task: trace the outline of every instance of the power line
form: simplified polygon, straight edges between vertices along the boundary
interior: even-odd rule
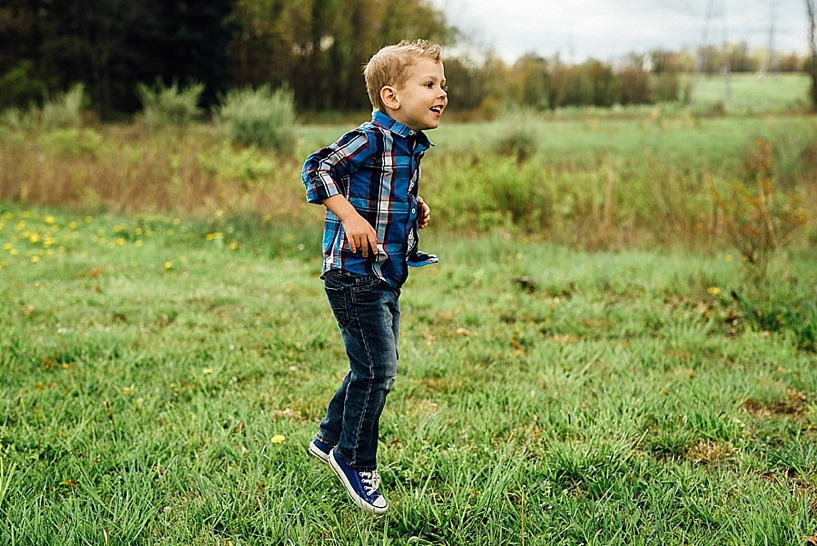
[[[720,70],[724,77],[724,106],[728,108],[731,98],[731,92],[730,73],[728,45],[728,33],[725,0],[709,0],[707,6],[705,22],[701,41],[697,52],[692,81],[690,92],[687,100],[691,101],[695,89],[701,73],[705,67],[709,43],[709,34],[713,19],[717,18],[719,22],[720,28],[721,39],[723,50],[723,65]]]

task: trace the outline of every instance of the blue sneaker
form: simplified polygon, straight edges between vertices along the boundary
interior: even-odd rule
[[[308,452],[315,457],[323,462],[328,464],[329,462],[330,451],[332,450],[332,446],[323,442],[316,437],[309,445]]]
[[[385,499],[379,492],[380,476],[376,471],[357,471],[348,466],[332,449],[329,455],[329,463],[344,485],[350,497],[355,504],[365,510],[378,514],[386,512],[388,505]]]

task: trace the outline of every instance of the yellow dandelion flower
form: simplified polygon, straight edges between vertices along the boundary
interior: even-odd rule
[[[141,247],[143,243],[141,240],[138,240],[134,243],[136,247]]]
[[[137,235],[141,235],[143,234],[143,230],[140,228],[136,228],[134,231],[135,234]]]
[[[166,262],[165,262],[164,266],[166,270],[172,269],[173,266],[172,262],[168,262],[170,261]]]
[[[237,247],[237,243],[233,242],[231,243],[230,243],[229,247],[231,250],[235,250]]]
[[[180,256],[179,259],[181,262],[185,262],[187,261],[187,257],[183,255],[184,256]]]
[[[209,368],[205,368],[203,371],[204,374],[212,374],[213,372],[213,370]]]
[[[9,254],[13,256],[18,254],[18,250],[13,248],[9,250]]]
[[[44,220],[47,224],[53,224],[55,221],[54,217],[49,215],[45,217]]]
[[[181,223],[181,220],[179,218],[175,218],[173,221],[173,224],[177,226]]]
[[[279,434],[272,437],[271,442],[275,444],[279,444],[284,442],[286,438],[284,437],[286,436],[282,435]]]
[[[40,257],[37,255],[35,255],[31,257],[31,261],[32,263],[36,263],[40,261]]]
[[[720,293],[720,289],[717,287],[709,287],[707,290],[708,293],[712,295],[716,295]]]
[[[69,223],[69,227],[72,229],[76,229],[77,225],[78,224],[74,221],[73,221]]]
[[[13,244],[9,243],[7,243],[3,245],[4,250],[10,250],[13,248]]]
[[[93,222],[93,217],[89,215],[85,217],[85,221],[86,223],[90,223]]]

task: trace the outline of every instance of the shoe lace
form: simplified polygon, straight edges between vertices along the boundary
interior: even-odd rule
[[[377,471],[364,471],[359,473],[361,482],[368,495],[371,495],[376,492],[379,488],[380,483],[381,479]]]

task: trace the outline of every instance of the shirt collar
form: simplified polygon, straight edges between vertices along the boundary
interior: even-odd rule
[[[418,142],[423,144],[427,147],[434,145],[428,138],[423,131],[416,131],[401,123],[395,120],[386,114],[379,111],[373,111],[373,122],[405,138],[416,135],[418,139]]]

